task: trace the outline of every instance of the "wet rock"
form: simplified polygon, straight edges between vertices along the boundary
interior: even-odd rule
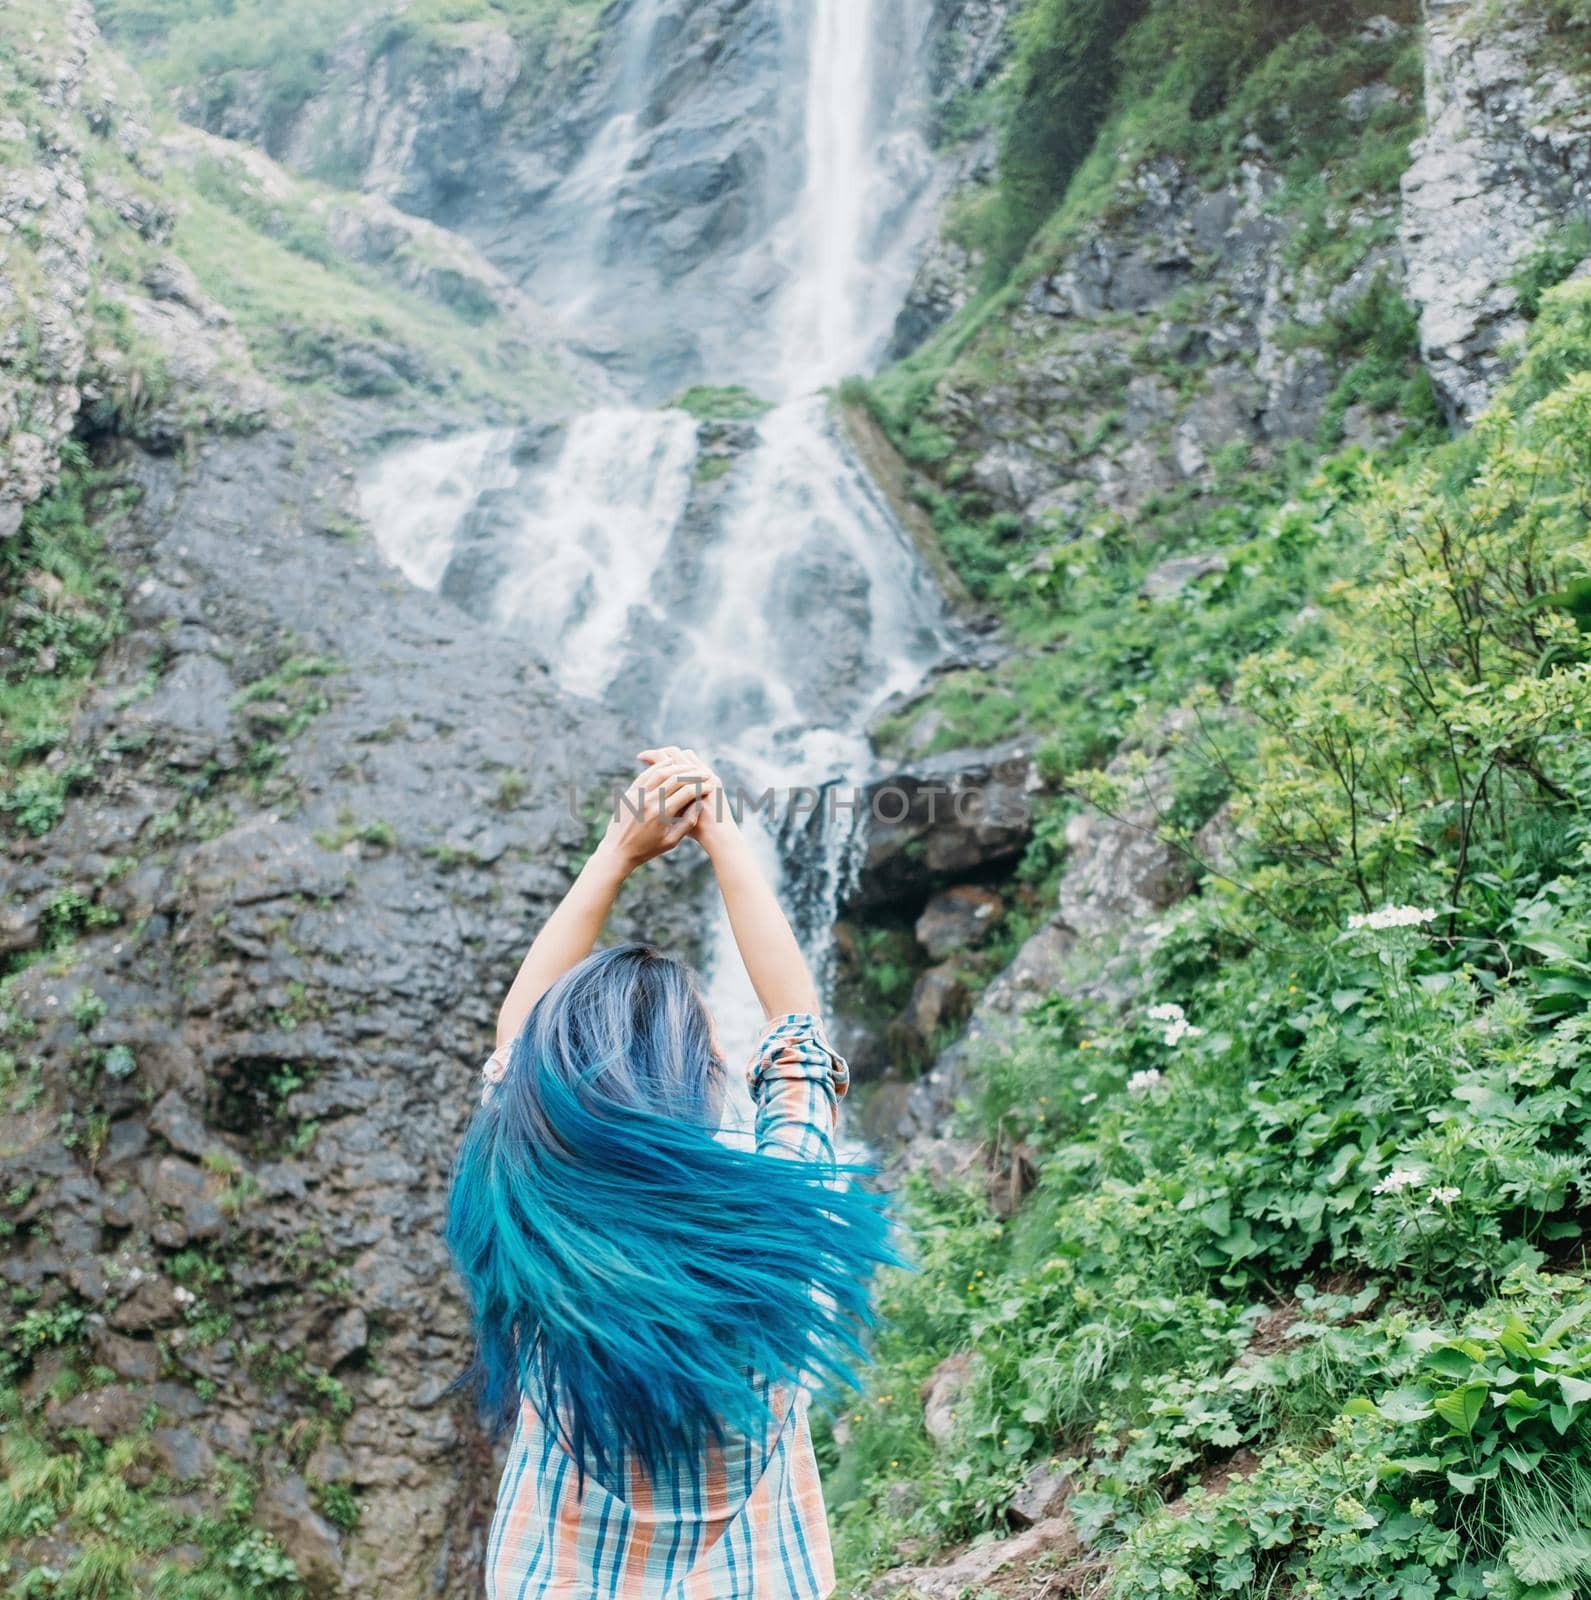
[[[343,1575],[343,1554],[338,1532],[313,1509],[304,1480],[295,1473],[267,1482],[255,1502],[255,1517],[259,1524],[275,1536],[298,1568],[299,1576],[311,1596],[336,1594]]]
[[[117,1376],[138,1384],[152,1384],[160,1375],[160,1350],[153,1340],[130,1338],[107,1328],[99,1328],[93,1335],[92,1343],[96,1361],[112,1370]]]
[[[897,1135],[904,1140],[896,1159],[903,1170],[938,1171],[962,1158],[963,1150],[958,1141],[947,1152],[945,1134],[959,1102],[967,1093],[979,1060],[1002,1047],[1017,1030],[1025,1010],[1056,988],[1077,945],[1076,934],[1052,920],[1028,937],[1009,966],[995,978],[977,1000],[962,1038],[940,1054],[931,1068],[910,1086],[899,1122]]]
[[[174,1326],[182,1321],[181,1311],[172,1285],[160,1276],[146,1276],[133,1287],[131,1293],[107,1313],[107,1321],[112,1328],[126,1332],[142,1332]]]
[[[153,694],[129,706],[122,714],[122,727],[128,735],[155,743],[165,760],[178,767],[194,771],[212,763],[224,769],[237,765],[238,755],[230,706],[236,688],[226,667],[211,654],[183,654],[162,678]]]
[[[208,1477],[215,1467],[215,1455],[209,1443],[194,1432],[181,1428],[158,1428],[152,1433],[150,1442],[155,1459],[161,1469],[177,1482],[187,1482]]]
[[[932,1049],[935,1043],[965,1018],[970,1007],[971,997],[964,980],[952,964],[946,963],[926,969],[915,981],[906,1008],[898,1023],[908,1053],[915,1054]]]
[[[218,1239],[226,1232],[226,1218],[217,1201],[220,1190],[220,1182],[201,1168],[174,1157],[165,1157],[156,1164],[148,1193],[157,1206],[165,1207],[178,1214],[158,1221],[153,1230],[158,1240],[173,1249],[194,1240]]]
[[[935,243],[917,270],[904,303],[895,321],[885,358],[891,361],[902,360],[971,300],[976,290],[983,259],[953,240],[942,238]]]
[[[169,1091],[150,1109],[147,1125],[178,1153],[203,1161],[206,1156],[227,1150],[224,1142],[204,1123],[181,1095],[175,1091]]]
[[[328,1368],[334,1369],[365,1349],[368,1343],[368,1324],[363,1308],[353,1306],[339,1316],[333,1324],[325,1344],[325,1358]]]
[[[136,1434],[151,1400],[150,1390],[115,1384],[79,1394],[66,1401],[47,1408],[51,1423],[59,1429],[81,1428],[106,1442]]]
[[[959,951],[976,947],[984,941],[1004,909],[1004,903],[996,892],[980,885],[963,884],[954,886],[933,896],[917,920],[914,930],[917,939],[932,960],[939,961]]]
[[[1024,851],[1032,830],[1030,798],[1039,782],[1029,744],[1018,741],[986,751],[960,751],[922,760],[871,785],[864,796],[863,820],[865,851],[848,911],[888,906],[897,911],[922,906],[938,886],[1012,861]]]

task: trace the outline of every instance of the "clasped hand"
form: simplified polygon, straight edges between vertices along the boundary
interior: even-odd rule
[[[694,751],[666,745],[639,753],[643,770],[626,791],[612,815],[602,845],[631,869],[670,851],[688,837],[695,837],[705,844],[707,832],[726,823],[720,779]]]

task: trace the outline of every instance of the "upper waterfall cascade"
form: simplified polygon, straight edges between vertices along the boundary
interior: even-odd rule
[[[864,721],[883,698],[918,681],[951,633],[936,589],[875,488],[838,441],[821,388],[878,361],[933,216],[935,164],[918,127],[926,101],[931,0],[759,0],[759,24],[773,35],[762,135],[799,128],[800,175],[770,165],[755,203],[768,218],[760,239],[737,245],[736,272],[754,258],[773,286],[760,325],[703,329],[725,361],[711,381],[744,383],[772,405],[721,487],[699,454],[697,421],[681,410],[614,405],[582,415],[548,437],[489,431],[404,448],[376,463],[363,480],[363,508],[385,553],[414,583],[441,588],[501,629],[522,632],[564,687],[624,706],[653,736],[696,745],[754,791],[864,782],[871,775]],[[667,61],[654,44],[678,0],[634,0],[618,26],[609,114],[543,209],[549,246],[531,281],[575,326],[604,319],[636,174],[648,137],[647,110]],[[805,829],[805,853],[783,869],[818,957],[845,867],[847,828]],[[717,962],[710,994],[726,1041],[753,1031],[759,1018],[737,961]],[[778,846],[761,835],[772,867]]]

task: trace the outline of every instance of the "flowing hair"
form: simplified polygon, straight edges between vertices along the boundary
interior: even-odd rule
[[[731,1430],[754,1437],[769,1423],[771,1388],[788,1383],[821,1389],[854,1383],[875,1267],[895,1260],[883,1202],[827,1163],[780,1158],[730,1147],[714,1137],[725,1068],[714,1052],[709,1017],[688,968],[648,947],[631,944],[598,952],[568,973],[538,1001],[513,1047],[505,1077],[472,1121],[453,1172],[446,1239],[473,1306],[476,1356],[465,1378],[495,1431],[508,1426],[527,1397],[585,1474],[609,1482],[633,1458],[653,1476]]]

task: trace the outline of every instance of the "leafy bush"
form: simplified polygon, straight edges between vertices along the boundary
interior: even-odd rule
[[[1111,4],[1109,0],[1036,0],[1018,12],[1013,23],[1013,59],[1008,82],[1009,108],[1005,116],[999,156],[1000,202],[993,243],[996,268],[1010,268],[1035,230],[1063,196],[1072,177],[1087,156],[1111,103],[1117,73],[1116,46],[1142,10],[1140,3]]]
[[[994,1525],[1034,1459],[1069,1458],[1079,1528],[1112,1557],[1111,1596],[1307,1593],[1337,1598],[1568,1600],[1586,1588],[1591,1295],[1574,1270],[1583,1258],[1582,1210],[1591,1191],[1591,815],[1586,812],[1591,655],[1576,606],[1591,569],[1591,283],[1547,292],[1518,374],[1468,438],[1382,466],[1357,453],[1315,476],[1304,495],[1265,510],[1231,558],[1245,578],[1181,598],[1175,640],[1139,646],[1196,712],[1182,753],[1198,803],[1168,825],[1187,841],[1212,792],[1228,794],[1238,855],[1160,923],[1141,959],[1146,999],[1127,1013],[1097,1000],[1054,1000],[1030,1013],[1015,1044],[985,1065],[978,1129],[1002,1150],[1020,1143],[1038,1164],[1038,1188],[1008,1225],[991,1221],[975,1196],[915,1195],[925,1245],[918,1275],[895,1284],[873,1392],[847,1417],[835,1484],[843,1558],[854,1572],[892,1561],[899,1539],[960,1537]],[[1025,579],[1064,607],[1075,696],[1054,718],[1085,715],[1083,685],[1132,683],[1133,610],[1099,598],[1131,592],[1136,558],[1102,540]],[[941,1354],[974,1352],[947,1446],[922,1435],[918,1388]],[[1130,779],[1089,771],[1067,780],[1084,799],[1113,809]]]
[[[1535,317],[1540,311],[1543,294],[1563,281],[1591,256],[1591,220],[1579,218],[1562,224],[1525,257],[1514,274],[1513,283],[1519,297],[1520,308],[1527,317]]]

